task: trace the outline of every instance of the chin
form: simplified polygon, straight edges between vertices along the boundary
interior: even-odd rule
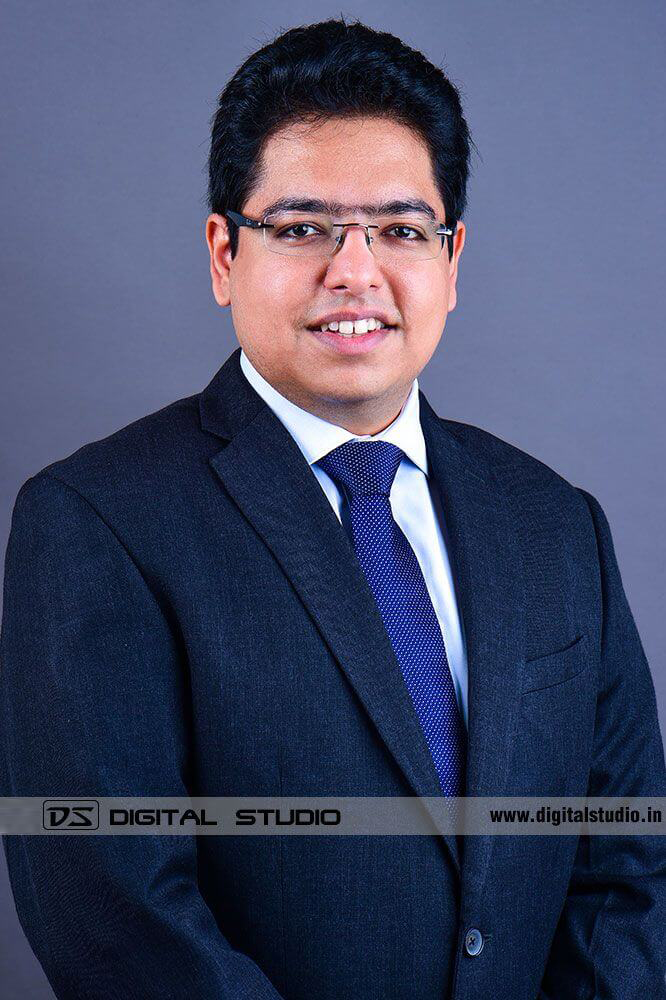
[[[343,392],[339,382],[330,387],[329,391],[320,391],[320,396],[333,404],[337,404],[341,406],[348,406],[359,405],[371,401],[384,394],[387,390],[372,383],[350,385],[346,385]]]

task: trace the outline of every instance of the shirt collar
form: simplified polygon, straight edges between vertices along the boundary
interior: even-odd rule
[[[389,426],[375,435],[356,435],[341,426],[329,422],[301,408],[282,395],[256,370],[242,349],[240,359],[241,368],[248,381],[280,420],[295,440],[310,465],[314,464],[335,448],[350,440],[386,440],[400,448],[406,456],[427,475],[428,469],[425,443],[419,416],[418,380],[414,379],[410,392],[399,414]]]

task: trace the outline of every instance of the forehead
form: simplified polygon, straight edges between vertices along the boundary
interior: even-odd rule
[[[245,213],[261,212],[276,199],[308,196],[346,205],[368,204],[393,200],[420,199],[431,205],[437,218],[444,219],[444,207],[434,178],[430,153],[426,144],[413,130],[391,119],[359,117],[331,119],[317,124],[299,123],[285,127],[267,140],[262,154],[259,180],[244,207]]]

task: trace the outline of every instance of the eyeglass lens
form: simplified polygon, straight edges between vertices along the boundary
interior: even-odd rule
[[[265,218],[264,238],[267,248],[272,252],[292,256],[314,256],[328,257],[337,250],[346,237],[349,227],[338,224],[329,216],[285,212]],[[428,220],[401,216],[368,219],[365,223],[353,223],[354,228],[365,226],[373,254],[379,258],[428,259],[438,257],[442,249],[444,237],[437,233],[438,225]]]

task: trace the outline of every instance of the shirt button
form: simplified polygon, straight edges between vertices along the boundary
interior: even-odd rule
[[[482,951],[484,944],[484,940],[480,931],[476,928],[470,928],[465,937],[465,949],[468,955],[473,957],[478,955]]]

